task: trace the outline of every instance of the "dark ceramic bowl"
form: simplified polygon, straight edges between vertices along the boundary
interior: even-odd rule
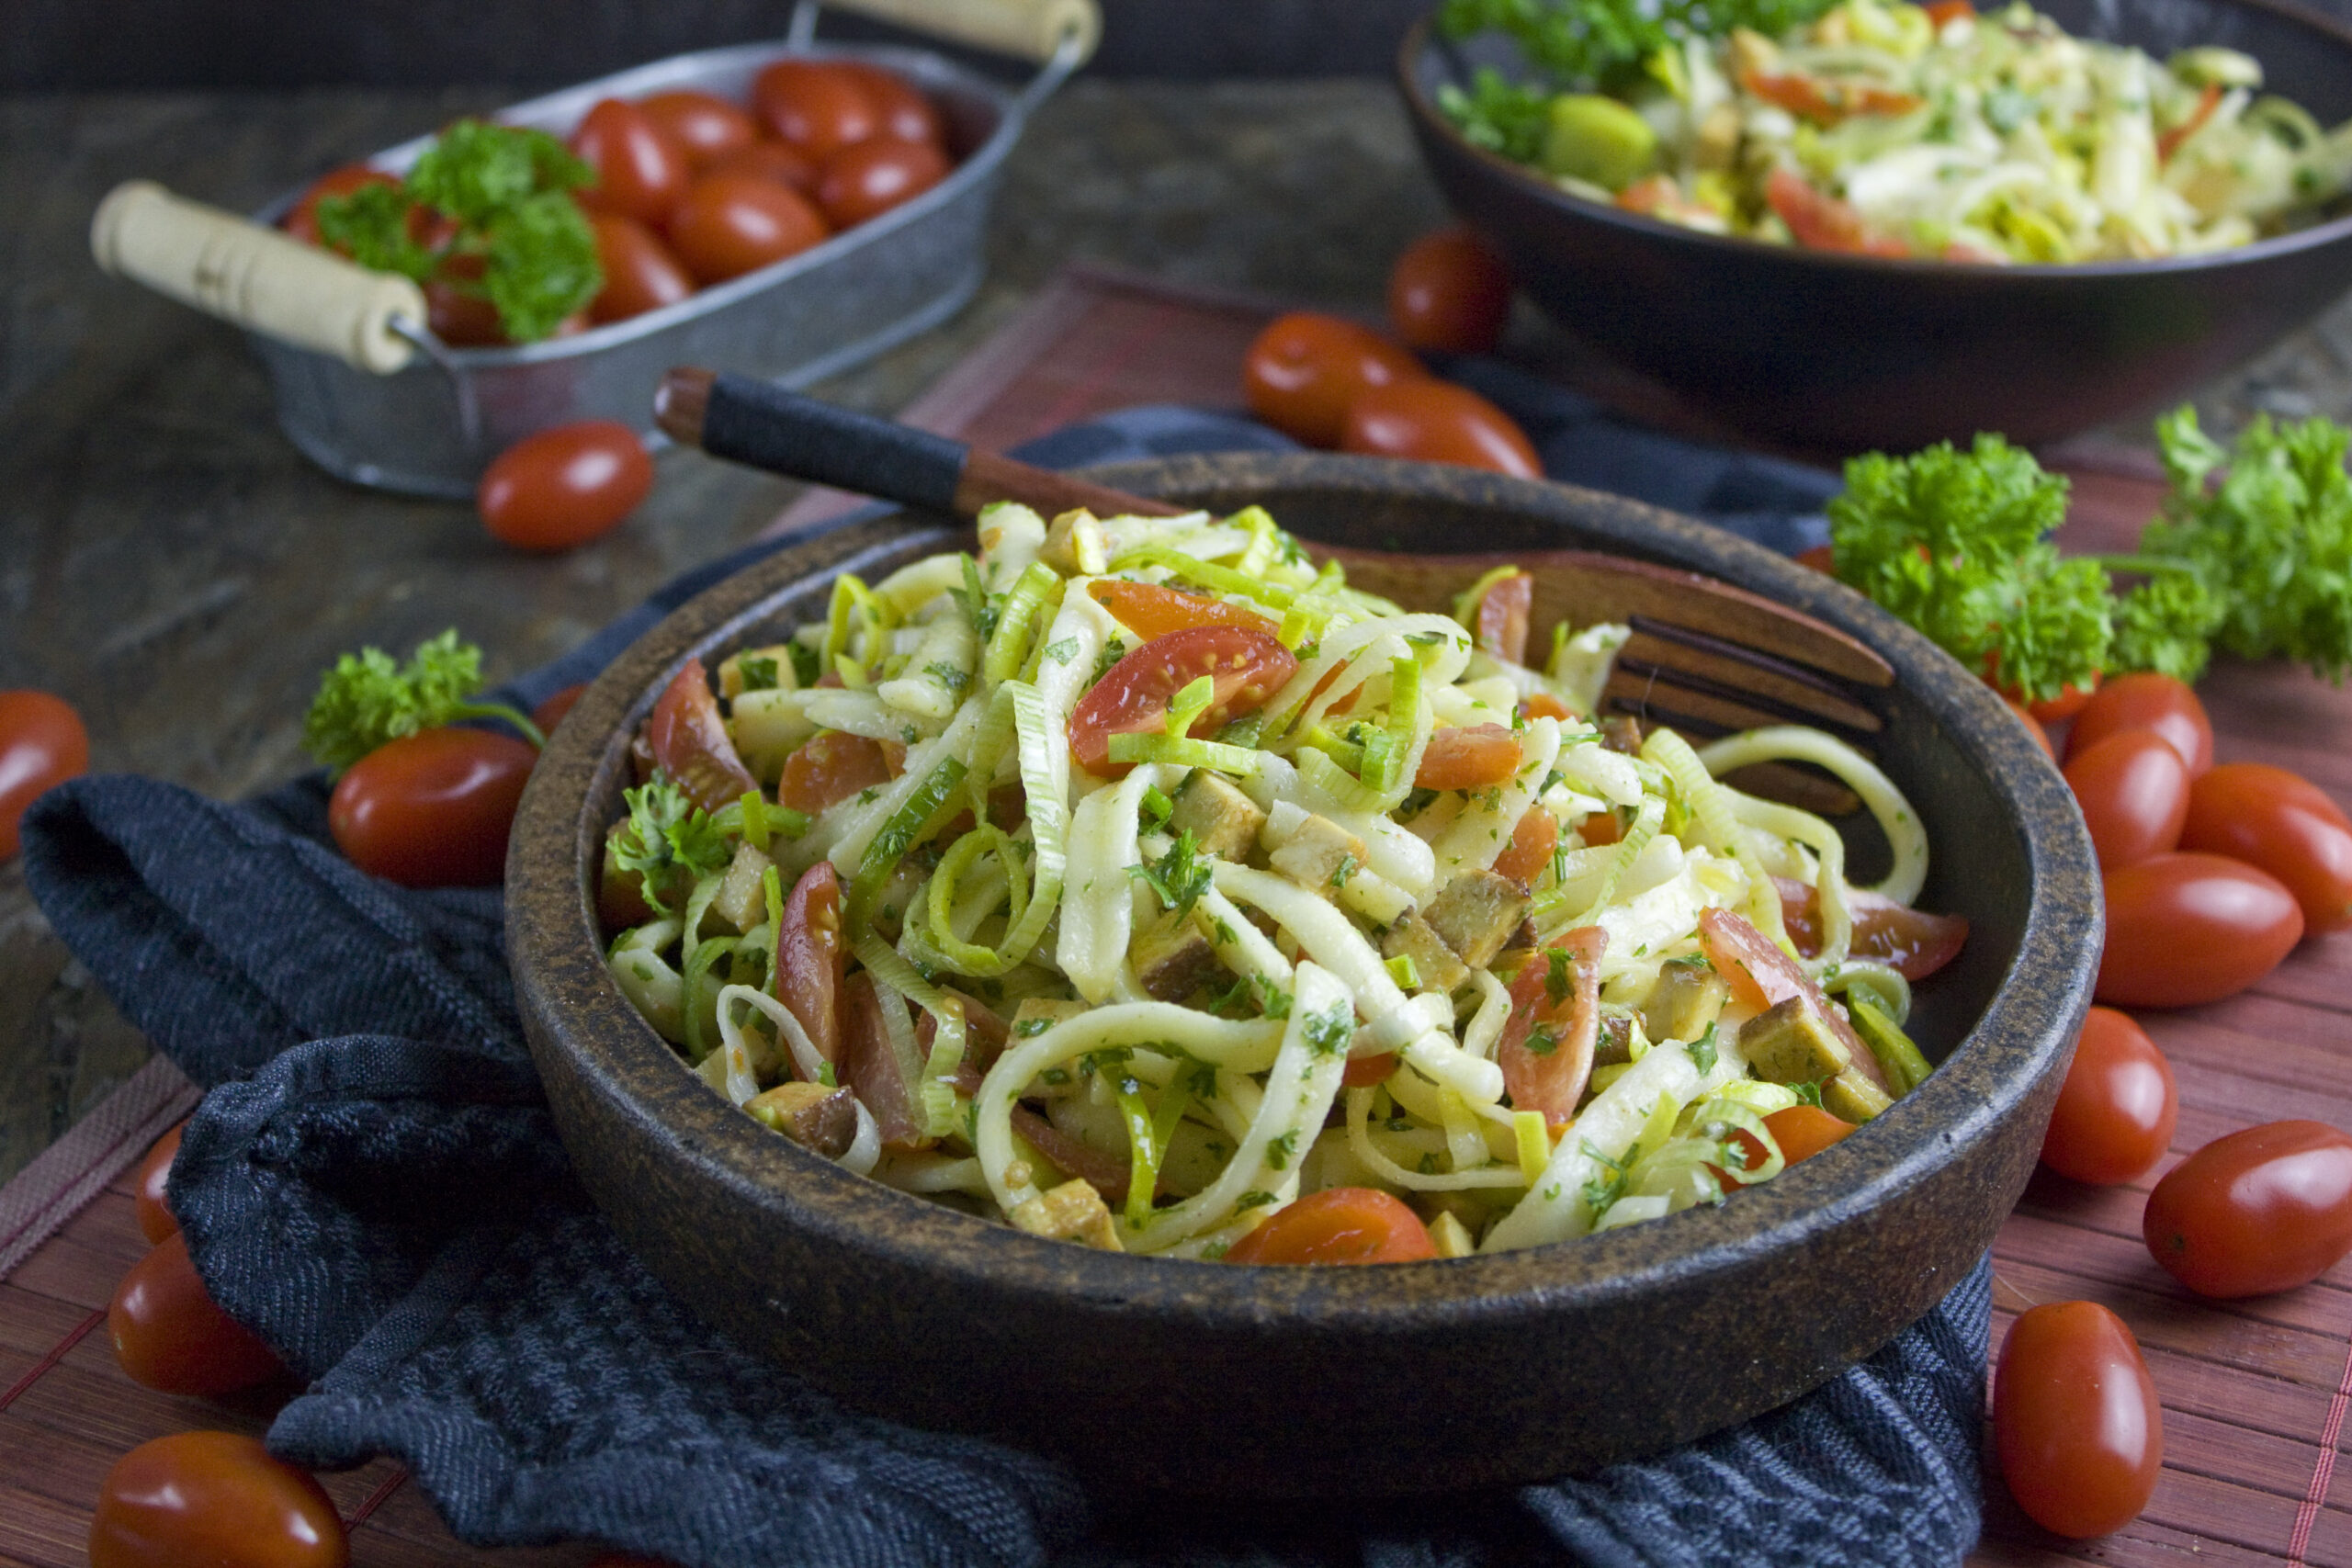
[[[1602,549],[1713,574],[1804,609],[1877,647],[1898,671],[1880,759],[1921,811],[1937,852],[1923,903],[1968,916],[1973,934],[1960,962],[1920,989],[1914,1030],[1941,1066],[1924,1086],[1833,1150],[1727,1203],[1553,1247],[1463,1260],[1338,1269],[1248,1269],[1096,1252],[989,1224],[849,1174],[764,1130],[713,1095],[632,1010],[604,971],[590,876],[630,774],[628,742],[674,671],[822,615],[837,571],[876,575],[921,554],[970,546],[967,533],[913,518],[865,524],[798,545],[706,592],[650,631],[594,683],[552,740],[524,797],[508,866],[507,934],[522,1011],[559,1127],[584,1182],[628,1245],[680,1297],[741,1341],[855,1404],[919,1425],[999,1432],[1146,1485],[1219,1494],[1397,1493],[1532,1480],[1655,1450],[1785,1403],[1872,1351],[1955,1286],[1982,1255],[2028,1178],[2096,968],[2101,918],[2091,849],[2063,781],[1990,692],[1931,646],[1832,581],[1704,525],[1600,493],[1462,470],[1305,454],[1177,458],[1097,470],[1114,486],[1227,511],[1257,501],[1306,539],[1368,550],[1510,550],[1542,574],[1545,548]],[[1360,573],[1408,596],[1456,586],[1442,559]],[[1298,1462],[1335,1433],[1364,1434],[1341,1466]]]
[[[1466,84],[1480,63],[1520,75],[1509,42],[1489,35],[1455,46],[1435,38],[1426,20],[1409,32],[1398,58],[1399,84],[1426,161],[1454,210],[1508,256],[1519,285],[1574,337],[1619,365],[1669,389],[1686,407],[1752,434],[1813,451],[1903,450],[1993,430],[2021,443],[2045,442],[2164,405],[2251,357],[2323,310],[2352,285],[2352,215],[2217,254],[2140,262],[2006,266],[1848,256],[1698,233],[1570,196],[1536,173],[1467,142],[1434,105],[1442,83]],[[2268,85],[2331,126],[2352,115],[2352,28],[2280,0],[2174,0],[2117,6],[2101,0],[2042,0],[2039,6],[2075,35],[2137,44],[2161,58],[2187,45],[2220,43],[2262,62]]]

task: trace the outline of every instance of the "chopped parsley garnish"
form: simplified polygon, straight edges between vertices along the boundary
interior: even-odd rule
[[[1588,1140],[1582,1140],[1581,1151],[1600,1168],[1600,1174],[1584,1183],[1581,1195],[1589,1210],[1596,1219],[1623,1197],[1628,1183],[1630,1168],[1639,1156],[1640,1146],[1637,1143],[1630,1147],[1623,1160],[1612,1160]]]
[[[1211,857],[1201,855],[1194,837],[1188,829],[1179,835],[1170,850],[1156,863],[1127,867],[1129,874],[1146,882],[1159,897],[1163,908],[1182,916],[1188,913],[1212,883],[1213,872]]]
[[[1275,1170],[1286,1169],[1295,1156],[1298,1131],[1295,1128],[1270,1141],[1266,1146],[1265,1156],[1266,1164]]]
[[[1719,1024],[1711,1022],[1703,1035],[1686,1043],[1686,1049],[1695,1067],[1702,1075],[1712,1071],[1718,1062],[1717,1036]]]
[[[754,656],[747,655],[738,660],[738,671],[741,681],[741,689],[745,692],[775,690],[780,685],[778,661],[772,656]]]
[[[684,868],[697,877],[724,868],[732,859],[724,836],[707,813],[687,800],[683,792],[658,769],[644,785],[623,792],[630,813],[627,823],[614,842],[615,859],[623,871],[639,873],[646,904],[660,914],[670,913],[661,889],[673,868]]]
[[[1308,1016],[1302,1025],[1303,1036],[1317,1056],[1345,1055],[1351,1043],[1355,1029],[1352,1013],[1345,1004],[1336,1004],[1321,1012]]]
[[[1575,956],[1566,950],[1555,947],[1545,950],[1546,970],[1544,977],[1544,993],[1549,1005],[1555,1009],[1566,1003],[1575,985]]]
[[[943,687],[952,694],[960,694],[969,685],[970,676],[968,671],[943,660],[926,666],[923,672],[931,676]]]
[[[1046,645],[1043,650],[1043,657],[1058,665],[1067,664],[1079,651],[1078,639],[1073,637],[1063,638]]]

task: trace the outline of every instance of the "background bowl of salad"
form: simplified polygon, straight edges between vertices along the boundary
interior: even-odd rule
[[[2196,0],[2122,8],[2074,0],[1975,14],[1962,0],[1921,8],[1890,0],[1763,0],[1636,9],[1614,0],[1564,6],[1453,0],[1409,33],[1398,59],[1400,85],[1424,155],[1451,204],[1508,256],[1520,287],[1581,343],[1669,390],[1691,411],[1754,435],[1810,450],[1904,449],[1988,431],[2041,443],[2154,407],[2258,353],[2352,286],[2352,225],[2342,195],[2352,135],[2324,130],[2352,116],[2352,28],[2275,0]],[[1544,18],[1548,33],[1486,26],[1509,14]]]
[[[1259,503],[1306,542],[1354,548],[1349,573],[1410,605],[1444,605],[1487,562],[1438,557],[1467,541],[1521,560],[1546,599],[1547,550],[1596,549],[1712,575],[1806,612],[1877,649],[1895,670],[1878,759],[1917,811],[1932,846],[1920,907],[1966,916],[1972,932],[1957,961],[1920,987],[1910,1027],[1937,1070],[1838,1146],[1725,1201],[1566,1243],[1448,1259],[1354,1268],[1252,1268],[1094,1249],[1001,1225],[856,1175],[764,1127],[713,1090],[637,1011],[611,976],[597,908],[607,828],[626,812],[635,737],[680,671],[822,620],[841,573],[876,579],[922,556],[974,547],[971,531],[912,513],[835,532],[784,550],[682,606],[611,664],[549,741],[518,812],[507,874],[507,931],[520,1008],[557,1123],[584,1184],[645,1264],[747,1354],[773,1357],[850,1404],[920,1426],[1001,1433],[1146,1487],[1227,1495],[1411,1494],[1531,1480],[1659,1450],[1782,1404],[1871,1353],[1955,1286],[1981,1257],[2030,1172],[2098,962],[2100,912],[2091,849],[2063,782],[1989,688],[1921,637],[1832,580],[1710,527],[1611,496],[1468,470],[1304,454],[1174,458],[1096,471],[1107,483],[1225,513]],[[1299,1461],[1329,1432],[1377,1433],[1337,1466]],[[1401,1390],[1442,1390],[1396,1420]]]

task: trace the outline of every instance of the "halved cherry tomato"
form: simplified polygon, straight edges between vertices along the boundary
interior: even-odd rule
[[[1532,805],[1521,816],[1514,829],[1512,838],[1496,860],[1492,868],[1498,874],[1531,888],[1551,859],[1559,836],[1558,819],[1542,805]]]
[[[1849,950],[1855,955],[1884,962],[1914,982],[1927,977],[1949,964],[1963,948],[1970,928],[1965,917],[1940,915],[1908,908],[1865,889],[1849,889],[1848,901],[1852,925]],[[1774,877],[1788,933],[1802,956],[1818,956],[1822,946],[1818,894],[1813,886],[1791,878]]]
[[[720,158],[752,144],[761,135],[756,122],[738,106],[712,94],[690,90],[676,90],[647,96],[635,105],[647,120],[684,154],[691,169],[699,171]]]
[[[317,224],[316,210],[322,199],[345,197],[372,185],[399,186],[399,178],[390,174],[360,164],[334,169],[316,181],[279,220],[279,227],[293,237],[313,245],[325,244]]]
[[[1817,250],[1886,256],[1908,256],[1909,248],[1897,240],[1869,231],[1856,208],[1816,188],[1786,164],[1774,168],[1764,187],[1767,200],[1801,246]]]
[[[1771,73],[1751,70],[1742,74],[1741,85],[1749,94],[1822,127],[1833,126],[1848,118],[1866,116],[1900,116],[1922,107],[1925,101],[1917,96],[1865,83],[1833,80],[1799,73]]]
[[[2070,762],[2109,735],[2130,729],[2152,729],[2165,736],[2181,754],[2192,779],[2200,776],[2212,765],[2213,743],[2211,721],[2193,689],[2173,677],[2143,671],[2105,680],[2080,710],[2068,735],[2065,758]]]
[[[89,739],[79,715],[69,703],[44,691],[20,689],[0,692],[0,863],[16,856],[20,847],[20,818],[32,801],[51,787],[87,771]]]
[[[1399,1058],[1397,1053],[1392,1051],[1351,1057],[1343,1072],[1342,1086],[1349,1089],[1374,1087],[1383,1082],[1394,1072]]]
[[[2180,147],[2211,118],[2224,96],[2220,84],[2209,82],[2203,86],[2198,105],[2181,123],[2158,133],[2156,151],[2159,164],[2168,163]]]
[[[786,900],[775,941],[774,993],[804,1029],[820,1058],[838,1066],[842,1059],[840,1001],[844,978],[846,949],[842,919],[842,895],[838,874],[830,861],[820,859],[798,878]]]
[[[2153,1167],[2168,1147],[2177,1117],[2177,1092],[2166,1058],[2137,1023],[2125,1014],[2102,1006],[2090,1008],[2041,1145],[2041,1162],[2059,1174],[2086,1183],[2110,1184],[2131,1181]]]
[[[690,172],[686,153],[636,104],[606,97],[592,106],[568,140],[571,152],[594,171],[595,181],[575,194],[582,206],[621,213],[654,226],[664,222],[685,189]]]
[[[946,157],[933,143],[877,137],[840,150],[824,163],[814,194],[828,220],[838,230],[855,226],[906,202],[938,185],[952,170]]]
[[[542,430],[509,446],[485,470],[477,493],[478,510],[492,536],[514,547],[542,551],[570,548],[601,536],[619,525],[650,491],[653,468],[636,432],[615,421],[584,421]]]
[[[1741,915],[1713,907],[1700,914],[1699,931],[1703,953],[1737,998],[1758,1011],[1793,997],[1802,997],[1847,1048],[1856,1069],[1883,1089],[1889,1086],[1876,1057],[1855,1033],[1842,1010],[1832,1007],[1815,981],[1792,958]]]
[[[700,172],[707,175],[741,175],[763,179],[791,188],[807,197],[814,194],[819,166],[801,152],[782,141],[763,138],[745,147],[718,158]]]
[[[1434,730],[1416,772],[1417,787],[1440,790],[1473,790],[1488,788],[1508,782],[1518,771],[1522,754],[1520,739],[1509,728],[1498,724],[1480,724],[1476,726],[1445,728]]]
[[[1473,610],[1471,629],[1477,648],[1494,659],[1515,664],[1524,664],[1534,582],[1532,576],[1524,572],[1516,572],[1490,583]]]
[[[1209,676],[1215,684],[1212,703],[1187,733],[1209,734],[1235,717],[1256,710],[1296,672],[1296,660],[1273,636],[1231,625],[1194,626],[1155,637],[1128,653],[1084,694],[1071,716],[1069,741],[1073,758],[1086,770],[1102,776],[1124,776],[1132,764],[1112,762],[1108,746],[1112,735],[1154,731],[1166,726],[1170,699],[1199,677]]]
[[[2082,810],[2103,874],[2176,849],[2189,807],[2189,776],[2186,763],[2169,740],[2152,730],[2120,731],[2079,751],[2072,748],[2064,774]]]
[[[1768,1114],[1763,1121],[1787,1164],[1794,1165],[1809,1158],[1849,1136],[1857,1127],[1815,1104],[1802,1104]]]
[[[754,112],[775,136],[821,163],[842,148],[876,136],[883,123],[882,112],[858,74],[834,63],[796,59],[778,61],[760,72],[752,84],[752,101]]]
[[[1498,1041],[1497,1058],[1514,1111],[1541,1111],[1555,1131],[1575,1119],[1576,1108],[1590,1075],[1597,1039],[1600,967],[1609,942],[1606,930],[1587,926],[1563,933],[1523,963],[1510,987],[1511,1009]]]
[[[1600,847],[1616,843],[1622,840],[1624,826],[1613,812],[1606,809],[1587,814],[1579,822],[1577,830],[1587,847]]]
[[[867,788],[888,783],[893,774],[882,745],[873,739],[828,729],[816,735],[788,756],[780,776],[777,792],[779,804],[811,815]]]
[[[656,761],[690,800],[707,811],[716,811],[759,787],[734,748],[700,659],[688,660],[657,701],[647,726],[646,737]]]
[[[2028,707],[2004,694],[2003,702],[2018,718],[2040,748],[2055,763],[2056,752],[2042,723]]]
[[[90,1568],[345,1568],[349,1558],[346,1532],[332,1501],[314,1476],[272,1457],[258,1439],[226,1431],[181,1431],[143,1443],[115,1462],[102,1483],[91,1522],[88,1550]]]
[[[1273,619],[1210,596],[1117,578],[1098,578],[1090,584],[1089,592],[1121,625],[1148,641],[1172,632],[1204,626],[1231,626],[1272,636],[1278,628]]]
[[[1459,226],[1438,230],[1411,243],[1394,265],[1387,282],[1387,310],[1392,328],[1408,346],[1421,350],[1460,354],[1486,354],[1498,342],[1510,315],[1512,288],[1507,266],[1491,246]]]
[[[329,801],[329,824],[337,847],[359,870],[408,887],[491,886],[502,881],[513,817],[538,753],[530,744],[510,736],[466,728],[432,728],[391,741],[363,757],[337,783]]]
[[[1488,400],[1464,387],[1430,378],[1369,387],[1348,406],[1339,445],[1342,451],[1483,468],[1521,478],[1541,478],[1541,463],[1530,441],[1513,420]]]
[[[534,724],[545,734],[551,735],[586,690],[586,683],[581,682],[561,688],[551,694],[533,709],[531,716]]]
[[[600,323],[628,319],[680,301],[695,292],[695,281],[668,246],[650,227],[618,212],[593,211],[588,214],[605,285],[589,305],[590,319]]]
[[[108,1330],[123,1371],[143,1385],[172,1393],[219,1394],[251,1386],[282,1371],[280,1361],[267,1346],[220,1309],[209,1297],[193,1266],[185,1237],[174,1232],[126,1272],[108,1307]]]
[[[185,1119],[163,1134],[143,1158],[133,1179],[135,1219],[141,1233],[150,1243],[160,1243],[178,1230],[177,1222],[167,1208],[166,1187],[173,1161],[179,1148],[186,1123]]]
[[[866,62],[843,61],[836,65],[858,83],[875,107],[879,120],[876,137],[930,143],[948,152],[945,123],[936,107],[923,92],[893,72]]]
[[[2100,1002],[2121,1007],[2176,1008],[2199,1005],[2236,994],[2268,974],[2301,938],[2304,929],[2301,908],[2290,890],[2266,873],[2241,862],[2212,854],[2182,852],[2156,855],[2103,877],[2108,927],[2095,993]]]
[[[1428,379],[1430,374],[1414,355],[1355,322],[1315,312],[1292,312],[1272,321],[1250,344],[1245,361],[1243,384],[1248,405],[1255,417],[1311,446],[1337,446],[1343,432],[1349,407],[1367,389],[1402,381]]]
[[[1951,22],[1962,17],[1973,17],[1977,14],[1971,0],[1934,0],[1924,9],[1933,26],[1939,30]]]
[[[693,182],[671,216],[669,231],[673,247],[698,281],[711,285],[765,267],[820,243],[831,231],[820,212],[797,191],[767,179],[739,174],[712,172]]]
[[[2152,1495],[2163,1460],[2163,1422],[2160,1404],[2136,1341],[2128,1327],[2109,1310],[2092,1302],[2065,1302],[2037,1306],[2017,1317],[2003,1346],[1995,1377],[1993,1421],[1999,1464],[2013,1496],[2030,1517],[2061,1536],[2082,1539],[2110,1533],[2137,1517]]]
[[[2352,925],[2352,821],[2324,791],[2287,769],[2245,761],[2216,766],[2193,783],[2180,840],[2181,848],[2227,855],[2260,868],[2288,886],[2302,908],[2307,932],[2326,932]]]
[[[1338,1187],[1309,1193],[1279,1211],[1235,1244],[1224,1258],[1227,1263],[1268,1265],[1348,1265],[1416,1261],[1436,1258],[1436,1249],[1426,1226],[1408,1206],[1392,1195],[1374,1189]]]
[[[2352,1136],[2320,1122],[2297,1120],[2262,1124],[2225,1135],[2199,1149],[2165,1176],[2151,1193],[2143,1214],[2143,1239],[2155,1260],[2188,1289],[2211,1298],[2237,1298],[2290,1290],[2319,1277],[2352,1249]]]
[[[886,998],[876,991],[870,974],[862,969],[849,975],[843,984],[841,1079],[852,1089],[876,1122],[883,1144],[906,1149],[929,1143],[923,1134],[925,1120],[916,1100],[916,1089],[897,1056],[882,1009],[907,1007],[895,992]]]
[[[1519,705],[1521,713],[1527,718],[1550,717],[1559,721],[1574,717],[1571,708],[1558,698],[1546,692],[1536,692],[1521,699]]]

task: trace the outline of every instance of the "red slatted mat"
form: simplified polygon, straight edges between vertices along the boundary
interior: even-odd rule
[[[2165,1405],[2168,1465],[2143,1518],[2104,1541],[2069,1545],[2025,1522],[1995,1483],[1978,1565],[2352,1564],[2352,1463],[2343,1462],[2352,1397],[2352,1265],[2293,1293],[2231,1305],[2188,1299],[2149,1259],[2137,1236],[2146,1186],[2094,1190],[2040,1177],[1996,1242],[1996,1346],[2015,1312],[2038,1302],[2089,1297],[2113,1307],[2138,1333]],[[91,1497],[113,1457],[148,1437],[199,1426],[260,1432],[267,1404],[235,1406],[159,1395],[130,1383],[116,1367],[102,1327],[102,1311],[122,1270],[143,1251],[127,1188],[118,1179],[0,1281],[0,1567],[81,1568]],[[1270,312],[1261,302],[1187,293],[1108,274],[1073,270],[907,411],[915,422],[997,448],[1108,410],[1147,400],[1233,405],[1242,350]],[[2352,1128],[2352,934],[2309,942],[2256,990],[2215,1007],[2143,1021],[2171,1059],[2184,1100],[2173,1159],[2218,1134],[2257,1121],[2310,1116]],[[2292,766],[2352,802],[2352,694],[2276,667],[2223,666],[2203,684],[2222,757]],[[503,1563],[567,1568],[592,1555],[584,1546],[484,1552],[454,1542],[397,1465],[381,1461],[324,1481],[354,1530],[354,1562],[364,1568]],[[2159,491],[2147,466],[2079,454],[2069,546],[2107,550],[2127,545]],[[841,503],[824,495],[805,498],[772,527],[783,532]]]

